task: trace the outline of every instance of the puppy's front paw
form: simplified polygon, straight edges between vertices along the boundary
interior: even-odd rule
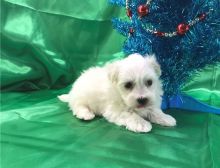
[[[126,128],[131,131],[136,132],[147,132],[151,131],[152,127],[152,125],[147,121],[141,118],[136,119],[138,118],[130,120],[129,120],[127,124],[126,123]]]
[[[176,126],[176,120],[171,116],[166,114],[160,119],[160,123],[158,124],[165,126]]]
[[[77,114],[76,113],[76,117],[80,119],[87,120],[91,120],[96,116],[92,113],[80,114],[81,113]]]
[[[78,118],[84,120],[92,120],[95,116],[96,115],[86,109],[82,109],[84,110],[77,111],[77,112],[73,114]]]

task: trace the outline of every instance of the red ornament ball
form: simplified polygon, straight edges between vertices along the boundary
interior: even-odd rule
[[[129,18],[133,17],[132,16],[132,11],[129,9],[127,9],[126,13]]]
[[[154,33],[155,35],[160,37],[165,36],[165,33],[164,32],[156,31]]]
[[[129,29],[129,34],[133,34],[134,33],[134,29],[132,28]]]
[[[177,32],[179,35],[183,35],[189,30],[190,26],[187,24],[182,23],[178,25],[177,28]]]
[[[141,17],[145,16],[149,13],[149,9],[147,5],[140,5],[137,10],[139,16]]]
[[[198,15],[199,20],[204,20],[206,16],[206,14],[204,13]]]

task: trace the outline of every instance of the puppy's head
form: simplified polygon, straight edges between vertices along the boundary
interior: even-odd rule
[[[118,61],[108,65],[108,76],[112,83],[119,92],[121,97],[124,102],[128,107],[133,109],[136,111],[141,111],[152,106],[159,105],[160,107],[161,96],[163,93],[161,87],[161,83],[159,79],[161,72],[160,67],[156,60],[155,56],[151,55],[152,56],[146,56],[145,58],[138,54],[133,54],[122,60]]]

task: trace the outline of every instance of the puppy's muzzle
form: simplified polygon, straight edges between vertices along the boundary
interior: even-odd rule
[[[148,98],[144,97],[141,97],[137,99],[138,104],[141,106],[145,106],[148,102]]]

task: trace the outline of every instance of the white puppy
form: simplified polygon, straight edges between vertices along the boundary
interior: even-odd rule
[[[154,56],[146,56],[145,58],[138,54],[132,54],[126,58],[115,62],[106,64],[104,67],[93,67],[85,71],[75,82],[69,94],[58,96],[61,101],[68,102],[70,108],[75,116],[80,119],[87,120],[91,120],[97,115],[101,115],[107,120],[120,126],[124,126],[129,130],[136,132],[149,132],[152,128],[151,123],[144,119],[147,119],[153,123],[156,123],[165,126],[176,126],[176,120],[169,115],[165,114],[161,111],[161,97],[163,93],[161,83],[159,79],[161,72],[160,67]]]

